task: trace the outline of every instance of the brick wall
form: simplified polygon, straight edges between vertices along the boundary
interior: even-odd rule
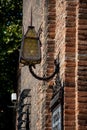
[[[87,111],[87,86],[86,88],[87,83],[86,79],[87,71],[87,61],[86,63],[87,55],[86,47],[87,35],[87,4],[86,0],[29,0],[25,1],[25,0],[23,2],[23,19],[24,33],[26,32],[27,28],[30,24],[31,5],[32,5],[33,23],[37,32],[40,28],[41,29],[40,40],[41,38],[42,48],[41,46],[42,52],[42,60],[41,64],[37,66],[37,74],[40,76],[46,75],[48,76],[53,72],[54,68],[54,58],[58,58],[59,56],[60,68],[60,73],[59,78],[60,76],[61,83],[64,88],[64,93],[63,120],[64,130],[86,130],[87,128],[87,115],[86,117]],[[52,130],[51,113],[52,115],[50,108],[50,102],[52,97],[53,91],[53,86],[55,79],[54,77],[51,81],[46,82],[44,81],[39,81],[32,77],[29,71],[27,66],[23,66],[21,70],[21,91],[26,88],[30,88],[31,90],[31,130]]]
[[[64,95],[64,130],[74,130],[76,129],[76,125],[75,110],[76,109],[75,106],[75,70],[76,64],[75,60],[76,56],[76,48],[75,48],[77,43],[76,38],[76,30],[77,32],[76,28],[77,16],[76,12],[77,13],[76,9],[77,5],[77,1],[76,0],[72,0],[70,1],[66,0],[66,20],[65,18],[66,23],[65,28],[66,26],[65,44],[66,44],[65,51],[65,78]]]
[[[65,78],[64,74],[65,76],[65,18],[66,14],[65,10],[66,4],[64,0],[56,0],[56,21],[55,36],[55,58],[59,59],[57,58],[59,58],[60,68],[60,75],[62,86]]]
[[[86,130],[87,128],[87,1],[83,0],[79,0],[79,4],[78,17],[78,72],[77,70],[78,80],[77,84],[78,94],[77,92],[78,96],[78,116],[77,114],[78,122],[78,130]]]
[[[65,78],[64,97],[64,129],[67,130],[86,130],[87,128],[87,124],[86,119],[87,121],[86,111],[87,105],[86,100],[87,96],[86,82],[86,60],[87,56],[86,49],[86,42],[87,28],[86,30],[87,22],[87,18],[86,16],[87,12],[86,8],[87,6],[87,2],[79,0],[74,0],[70,1],[66,0],[66,33],[65,40],[66,44],[65,55],[65,60],[66,64],[65,69]]]
[[[52,74],[54,70],[54,57],[55,41],[55,34],[56,18],[56,11],[55,7],[56,1],[54,0],[55,1],[51,0],[47,0],[49,1],[44,1],[44,28],[43,30],[44,34],[44,39],[43,52],[44,50],[43,55],[43,67],[44,67],[43,69],[45,72],[45,75],[48,76]],[[44,82],[44,92],[45,96],[43,101],[42,104],[42,130],[50,130],[52,129],[51,118],[50,102],[52,97],[52,89],[53,81],[51,80],[52,81]],[[44,69],[45,67],[45,70]]]

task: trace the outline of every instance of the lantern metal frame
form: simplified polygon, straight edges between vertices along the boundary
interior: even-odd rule
[[[57,60],[54,61],[55,69],[54,71],[50,76],[46,77],[45,76],[41,77],[36,74],[35,73],[33,69],[34,68],[36,67],[33,65],[29,65],[29,70],[33,77],[34,77],[39,80],[47,81],[51,79],[55,76],[55,74],[59,73],[59,63],[57,63]]]
[[[49,76],[48,77],[45,77],[45,76],[41,77],[39,75],[35,74],[34,70],[32,69],[35,68],[35,64],[39,64],[41,62],[41,58],[39,62],[36,62],[36,63],[29,63],[26,61],[26,59],[23,59],[23,57],[21,57],[22,59],[20,61],[22,64],[27,65],[29,66],[29,71],[30,71],[30,73],[32,74],[32,76],[39,80],[48,81],[48,80],[51,80],[55,76],[55,74],[58,74],[59,73],[59,58],[55,60],[54,60],[55,69],[54,72]],[[28,26],[32,28],[34,27],[35,28],[34,26],[32,26],[32,7],[31,7],[31,23],[30,23],[30,26]],[[24,42],[24,38],[26,38],[27,31],[24,36],[24,30],[23,30],[23,41],[22,42]],[[37,38],[37,40],[39,40],[40,43],[41,45],[41,42],[39,37],[40,37],[40,34],[39,31],[38,32],[37,34],[39,34]],[[22,44],[22,47],[24,43]],[[24,61],[22,62],[22,60]],[[27,30],[28,31],[28,30]],[[22,49],[22,48],[21,49]],[[22,51],[21,52],[22,52]]]

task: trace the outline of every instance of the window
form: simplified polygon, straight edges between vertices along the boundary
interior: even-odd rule
[[[50,104],[52,115],[52,130],[63,130],[63,88],[59,80],[59,77],[56,81],[54,86],[53,87],[53,96],[51,100]]]
[[[53,110],[52,115],[52,130],[62,130],[61,125],[63,124],[61,123],[62,121],[61,114],[62,116],[61,104],[60,104]]]

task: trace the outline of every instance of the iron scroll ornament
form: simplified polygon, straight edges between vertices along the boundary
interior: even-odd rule
[[[29,69],[31,73],[33,76],[34,77],[39,80],[47,81],[51,79],[55,76],[55,74],[59,73],[59,62],[58,64],[56,59],[54,62],[55,68],[54,72],[49,76],[47,77],[41,77],[35,74],[33,70],[34,67],[35,69],[35,66],[33,65],[29,65]]]

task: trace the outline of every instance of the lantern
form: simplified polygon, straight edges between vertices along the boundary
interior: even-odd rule
[[[35,30],[35,27],[33,26],[29,26],[27,31],[25,35],[24,36],[22,43],[21,49],[20,62],[26,65],[33,65],[37,64],[41,62],[41,47],[39,38]]]

